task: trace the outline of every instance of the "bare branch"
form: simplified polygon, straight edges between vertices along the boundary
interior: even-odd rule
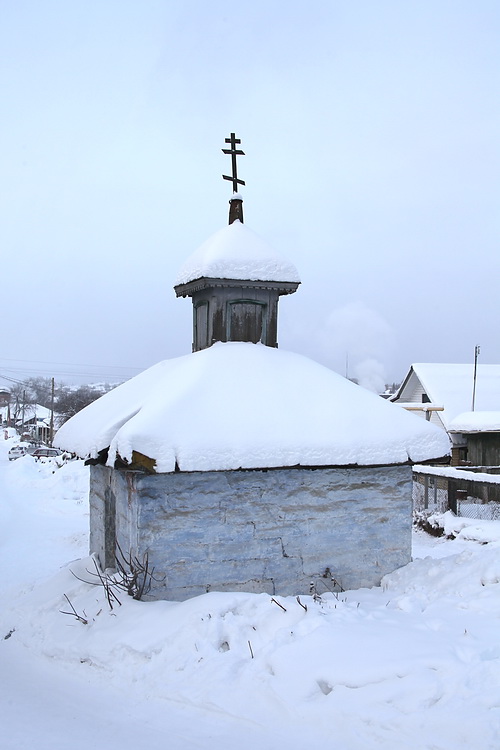
[[[271,597],[271,602],[273,602],[279,606],[282,610],[286,612],[287,611],[285,607],[273,597],[272,599]]]
[[[69,615],[74,617],[79,621],[86,625],[88,624],[88,620],[80,615],[78,614],[70,600],[66,594],[63,594],[72,610],[71,612],[67,612],[60,610],[61,614]]]

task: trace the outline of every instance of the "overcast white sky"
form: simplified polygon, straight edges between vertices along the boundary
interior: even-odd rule
[[[230,159],[221,153],[225,137],[235,130],[247,155],[239,163],[246,223],[298,267],[303,282],[297,293],[280,301],[280,346],[307,355],[351,377],[366,369],[390,382],[401,379],[412,362],[471,362],[476,344],[481,344],[481,362],[500,363],[499,307],[500,87],[500,5],[497,0],[422,0],[284,1],[76,0],[19,0],[0,4],[0,231],[3,321],[0,354],[0,374],[21,379],[34,373],[83,382],[128,377],[160,360],[191,351],[191,302],[176,298],[172,288],[179,266],[209,235],[226,224],[231,185],[220,177],[230,169]]]

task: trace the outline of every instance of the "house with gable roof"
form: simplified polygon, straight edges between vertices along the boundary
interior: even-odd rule
[[[464,462],[479,466],[500,465],[500,365],[478,364],[474,386],[474,364],[417,363],[411,366],[398,391],[391,397],[391,401],[439,426],[449,434],[452,441],[452,465],[459,465]],[[472,409],[474,391],[474,411]]]

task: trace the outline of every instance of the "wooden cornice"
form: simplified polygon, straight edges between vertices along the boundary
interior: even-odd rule
[[[281,295],[294,293],[297,289],[300,282],[259,281],[255,281],[235,279],[226,279],[202,277],[183,284],[175,285],[174,290],[177,297],[184,297],[191,296],[198,291],[208,288],[225,288],[268,289],[276,291]]]

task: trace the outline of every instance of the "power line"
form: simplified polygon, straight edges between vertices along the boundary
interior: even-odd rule
[[[18,380],[11,377],[9,377],[5,375],[1,375],[0,377],[5,380],[19,384],[23,385],[23,381]]]
[[[15,377],[23,378],[33,376],[65,378],[69,377],[76,378],[94,378],[105,380],[122,380],[127,379],[142,371],[147,368],[129,367],[123,366],[82,364],[39,362],[43,367],[16,367],[11,364],[7,365],[2,363],[12,363],[21,362],[35,365],[39,361],[33,360],[18,360],[6,358],[0,358],[0,371]],[[57,369],[58,363],[61,367],[74,368],[90,368],[81,370],[73,369]]]
[[[86,363],[49,362],[49,361],[28,360],[5,358],[0,358],[0,362],[21,362],[33,364],[43,364],[52,366],[75,367],[97,367],[109,369],[120,369],[141,371],[147,368],[112,365],[98,365]]]
[[[73,377],[78,376],[108,378],[122,378],[127,376],[127,372],[121,373],[98,372],[68,371],[54,370],[53,368],[49,370],[21,368],[3,368],[1,372],[15,373],[23,375],[56,376],[60,377],[69,376]],[[137,371],[140,372],[140,371],[137,367]]]

